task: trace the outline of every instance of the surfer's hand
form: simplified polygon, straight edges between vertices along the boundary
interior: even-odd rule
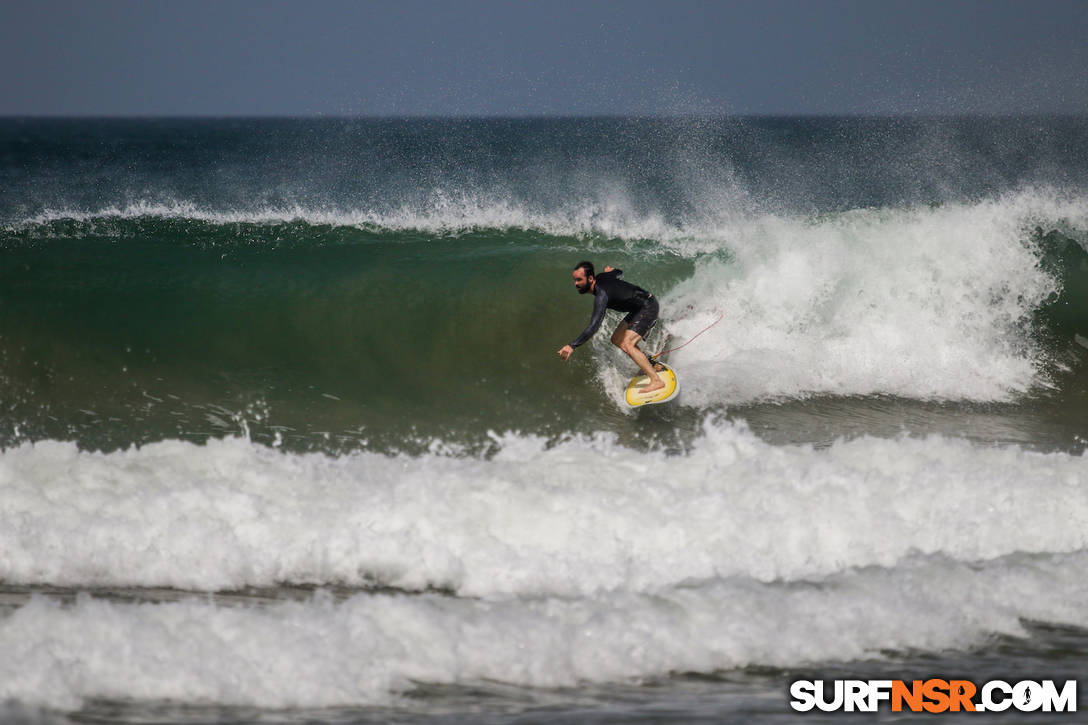
[[[558,350],[558,355],[564,360],[568,360],[572,353],[573,353],[574,349],[568,344]]]
[[[614,271],[615,268],[611,266],[607,266],[604,268],[604,272],[609,272]]]

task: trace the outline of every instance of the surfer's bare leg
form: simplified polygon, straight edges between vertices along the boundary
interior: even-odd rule
[[[637,346],[642,339],[641,335],[629,329],[627,322],[621,322],[611,337],[611,342],[630,356],[642,371],[651,381],[640,389],[641,393],[651,392],[665,387],[665,383],[654,369],[648,358]]]

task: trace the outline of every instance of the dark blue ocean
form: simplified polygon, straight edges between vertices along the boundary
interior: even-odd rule
[[[0,720],[26,722],[783,723],[823,719],[789,709],[792,679],[1074,679],[1088,669],[1088,118],[1078,117],[956,118],[722,118],[185,120],[0,119]],[[555,354],[587,324],[591,304],[572,287],[570,268],[583,259],[617,267],[660,299],[663,317],[642,346],[665,350],[682,383],[679,401],[632,412],[621,401],[634,364],[607,341],[619,313],[565,364]],[[1018,715],[965,715],[970,722],[1018,722]],[[1076,715],[1035,713],[1030,722],[1076,722]]]

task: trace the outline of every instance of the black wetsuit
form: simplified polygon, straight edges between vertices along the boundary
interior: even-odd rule
[[[594,307],[590,323],[582,333],[570,344],[573,349],[589,340],[598,330],[604,320],[606,308],[629,313],[624,319],[630,329],[644,337],[657,319],[659,308],[657,301],[652,294],[642,288],[619,279],[623,270],[616,269],[595,275],[594,298]]]

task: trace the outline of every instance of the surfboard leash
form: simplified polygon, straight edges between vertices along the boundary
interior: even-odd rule
[[[705,327],[693,336],[693,337],[683,344],[676,347],[660,351],[649,358],[651,362],[663,355],[684,348],[701,335],[719,323],[724,317],[724,312],[722,312],[716,320]]]

